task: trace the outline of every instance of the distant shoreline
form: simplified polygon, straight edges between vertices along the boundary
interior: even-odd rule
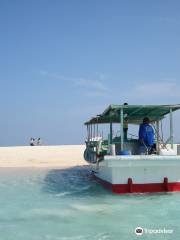
[[[33,167],[42,168],[40,167],[53,168],[51,167],[61,168],[77,166],[88,165],[86,161],[84,159],[83,154],[85,149],[85,145],[60,145],[52,146],[54,145],[50,146],[20,146],[4,147],[0,147],[0,168],[15,167]]]

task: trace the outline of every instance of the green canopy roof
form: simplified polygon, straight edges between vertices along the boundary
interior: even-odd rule
[[[151,122],[155,122],[155,121],[163,119],[165,115],[169,114],[170,110],[175,111],[179,109],[180,109],[180,104],[175,104],[177,105],[110,105],[103,113],[92,118],[84,124],[95,124],[99,123],[100,124],[113,122],[114,123],[120,123],[120,113],[122,108],[123,110],[124,118],[128,117],[128,122],[134,124],[141,124],[144,117],[149,117]]]

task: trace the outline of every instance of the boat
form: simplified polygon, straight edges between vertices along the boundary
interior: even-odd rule
[[[97,181],[101,183],[105,187],[118,194],[137,193],[167,192],[180,191],[180,145],[174,144],[173,121],[173,113],[180,109],[180,104],[170,105],[129,105],[126,103],[121,105],[111,105],[104,110],[104,112],[91,118],[84,123],[87,128],[86,148],[84,152],[84,159],[91,164],[93,175]],[[149,152],[148,150],[142,153],[140,149],[142,145],[138,136],[134,137],[134,135],[129,136],[127,133],[128,126],[133,125],[141,125],[144,118],[149,118],[154,132],[154,142],[153,151]],[[162,123],[164,118],[168,119],[170,137],[165,141],[162,136]],[[107,126],[108,130],[108,136],[104,137],[100,127]],[[120,134],[114,134],[114,128],[119,127]]]

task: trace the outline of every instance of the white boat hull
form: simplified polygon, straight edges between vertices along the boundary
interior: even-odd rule
[[[105,156],[103,161],[98,164],[94,175],[103,185],[111,189],[113,192],[122,194],[125,193],[133,193],[155,192],[176,191],[180,191],[180,156],[168,156],[146,155],[133,155],[131,156]]]

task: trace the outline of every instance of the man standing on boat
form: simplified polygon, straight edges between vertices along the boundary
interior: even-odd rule
[[[127,116],[124,120],[123,127],[124,136],[124,140],[127,141],[128,127],[128,120]]]
[[[124,136],[124,140],[127,141],[128,127],[128,119],[127,115],[124,119],[123,128]],[[126,106],[129,104],[125,102],[124,105]]]
[[[147,117],[146,116],[143,120],[143,122],[140,126],[139,131],[139,138],[141,146],[140,147],[140,154],[151,154],[153,149],[154,141],[154,131],[151,125],[150,124],[150,119]]]

